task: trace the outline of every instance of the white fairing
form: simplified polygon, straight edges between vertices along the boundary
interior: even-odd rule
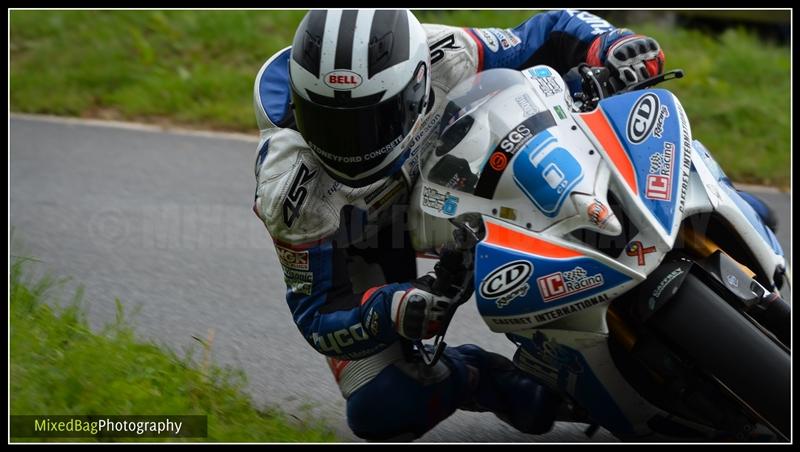
[[[713,430],[662,410],[642,396],[621,374],[610,354],[606,316],[609,302],[648,278],[675,245],[681,223],[690,216],[714,213],[725,220],[756,258],[759,273],[770,276],[786,263],[772,234],[723,179],[724,175],[699,141],[692,142],[690,126],[679,100],[664,89],[624,95],[589,113],[573,113],[568,91],[553,69],[539,66],[520,72],[506,70],[488,71],[455,87],[447,98],[452,102],[444,107],[439,141],[423,166],[411,202],[412,239],[419,250],[433,250],[452,238],[450,219],[474,212],[481,215],[488,234],[476,248],[475,303],[490,330],[505,334],[519,346],[514,363],[591,413],[595,421],[621,437],[651,440],[667,439],[654,432],[653,422],[675,422],[712,437]],[[592,265],[601,278],[593,291],[576,288],[572,297],[558,298],[547,285],[549,277],[563,273],[564,262],[580,262],[569,267]],[[637,107],[648,101],[652,101],[645,133],[624,135]],[[593,241],[577,234],[579,230],[592,234]]]
[[[510,228],[522,228],[530,235],[576,250],[629,277],[630,282],[602,293],[611,299],[634,286],[657,267],[674,242],[677,228],[669,233],[657,226],[653,217],[632,194],[626,191],[614,166],[607,163],[605,151],[586,130],[580,115],[572,112],[568,90],[554,69],[544,66],[538,66],[525,71],[495,70],[489,72],[507,71],[519,74],[501,90],[463,112],[474,117],[475,121],[470,131],[457,146],[446,154],[468,160],[471,173],[479,174],[484,167],[491,165],[490,156],[495,145],[502,146],[500,133],[504,133],[536,114],[549,114],[555,124],[541,131],[554,137],[530,161],[534,166],[558,148],[567,150],[580,167],[580,175],[569,182],[568,193],[556,210],[536,205],[515,179],[514,158],[507,162],[507,168],[502,174],[491,199],[479,196],[464,188],[450,186],[432,176],[441,157],[436,151],[428,159],[421,171],[422,177],[413,194],[412,205],[413,224],[418,225],[413,238],[418,249],[434,249],[450,238],[451,227],[446,220],[465,213],[476,212],[504,223]],[[621,233],[622,226],[609,206],[607,195],[609,191],[615,194],[639,232],[630,239],[656,248],[648,252],[642,265],[637,255],[622,252],[616,257],[605,255],[601,247],[588,245],[572,235],[573,231],[582,229],[595,232],[609,239]],[[451,90],[449,98],[454,99],[474,88],[470,79]],[[491,329],[498,332],[520,330],[520,324],[490,324]],[[592,216],[592,206],[602,214]],[[446,125],[448,119],[446,113],[441,122]],[[675,215],[678,224],[684,215]],[[568,175],[563,175],[562,185]]]

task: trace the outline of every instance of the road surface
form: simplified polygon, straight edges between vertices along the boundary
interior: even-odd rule
[[[264,226],[251,211],[254,187],[253,167],[256,142],[212,134],[169,133],[15,116],[10,120],[10,221],[14,231],[12,254],[32,256],[44,262],[37,268],[73,278],[72,286],[83,283],[91,324],[98,328],[115,317],[115,297],[130,307],[140,307],[135,323],[138,334],[179,351],[197,345],[194,336],[206,338],[213,331],[212,357],[218,364],[239,367],[249,376],[247,390],[258,404],[276,405],[300,419],[321,417],[346,441],[361,441],[348,430],[344,418],[344,404],[323,357],[312,350],[301,337],[283,300],[284,286],[281,270]],[[611,441],[615,440],[602,429],[592,438],[584,437],[581,426],[559,423],[549,434],[538,436],[520,434],[488,413],[458,412],[420,439],[425,442],[519,442]],[[514,348],[503,336],[490,333],[470,303],[460,310],[449,333],[449,344],[472,342],[509,356]],[[788,245],[789,196],[781,193],[763,193],[781,217],[780,239]]]

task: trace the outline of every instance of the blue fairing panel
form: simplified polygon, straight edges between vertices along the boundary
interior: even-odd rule
[[[599,294],[631,280],[628,276],[615,270],[592,258],[584,256],[568,258],[552,258],[496,246],[481,241],[476,248],[475,292],[478,308],[482,316],[509,316],[524,315],[549,310]]]
[[[684,131],[674,96],[666,90],[654,89],[611,97],[600,102],[600,106],[611,124],[633,166],[640,198],[644,205],[668,234],[672,234],[675,218],[683,204],[681,188],[681,167],[684,165],[687,175],[690,167],[690,150],[685,150],[687,137],[682,135]]]

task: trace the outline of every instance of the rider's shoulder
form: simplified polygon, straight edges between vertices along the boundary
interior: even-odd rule
[[[289,103],[290,97],[289,82],[289,61],[291,45],[280,50],[267,59],[257,73],[254,85],[254,107],[259,128],[265,130],[274,127],[291,127],[294,122],[292,113]]]
[[[255,206],[256,212],[266,226],[273,238],[291,244],[304,243],[320,239],[333,233],[338,227],[339,209],[328,193],[336,189],[337,184],[324,170],[297,131],[286,129],[279,129],[263,141],[256,164],[256,172],[257,184]]]
[[[459,82],[479,71],[482,64],[480,50],[474,37],[466,28],[435,24],[422,24],[426,31],[428,43],[431,55],[431,72],[434,85],[447,91]]]

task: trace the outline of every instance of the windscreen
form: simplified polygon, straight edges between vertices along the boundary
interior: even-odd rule
[[[534,135],[545,128],[555,124],[551,114],[537,103],[536,97],[524,75],[520,72],[508,69],[494,69],[479,73],[463,81],[448,93],[437,142],[433,152],[427,159],[421,172],[424,180],[458,191],[465,192],[491,199],[500,177],[514,154]]]

